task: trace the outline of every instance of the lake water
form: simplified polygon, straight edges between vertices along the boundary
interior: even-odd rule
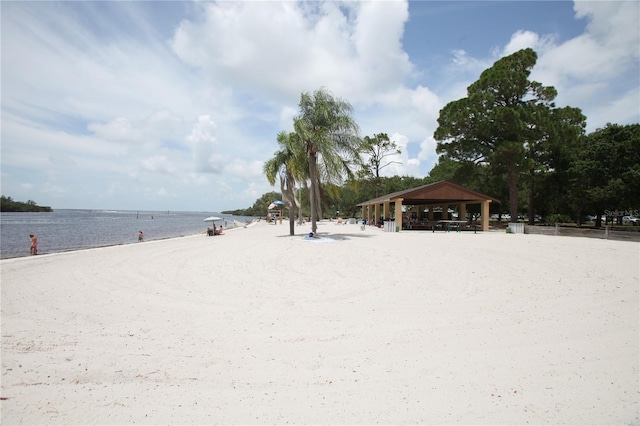
[[[5,213],[0,214],[0,258],[11,258],[29,255],[30,240],[29,235],[34,234],[38,240],[38,254],[43,254],[114,245],[138,243],[138,231],[143,231],[145,241],[199,234],[204,234],[207,228],[212,226],[212,222],[203,222],[208,216],[217,216],[223,219],[216,222],[216,226],[234,227],[234,219],[243,223],[254,218],[205,212],[114,211],[106,210],[57,210],[53,212]]]

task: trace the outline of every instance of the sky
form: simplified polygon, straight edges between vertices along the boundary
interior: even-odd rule
[[[467,87],[498,59],[530,46],[539,56],[530,78],[557,89],[556,105],[578,107],[587,118],[587,133],[607,125],[640,123],[640,2],[635,1],[305,1],[233,1],[211,2],[125,1],[1,2],[1,193],[18,201],[31,201],[58,209],[96,209],[218,212],[249,207],[266,192],[280,190],[269,185],[261,169],[278,148],[275,136],[281,131],[291,131],[301,94],[325,87],[333,96],[350,102],[362,137],[386,132],[402,151],[383,174],[425,177],[437,162],[435,132],[440,108],[465,96]]]

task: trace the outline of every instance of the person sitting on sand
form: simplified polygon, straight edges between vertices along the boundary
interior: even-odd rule
[[[37,239],[34,234],[30,234],[31,241],[30,254],[33,255],[37,255],[37,251],[38,245]]]

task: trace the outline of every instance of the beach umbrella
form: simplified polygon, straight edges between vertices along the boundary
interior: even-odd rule
[[[277,201],[273,201],[268,207],[268,210],[280,210],[283,208],[284,204],[284,202],[279,200],[275,200]]]
[[[213,226],[215,221],[222,220],[222,218],[215,216],[211,216],[203,220],[206,222],[211,221]]]

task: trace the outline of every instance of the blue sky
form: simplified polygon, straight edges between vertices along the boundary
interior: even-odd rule
[[[262,173],[262,164],[275,153],[277,132],[291,130],[301,92],[311,92],[323,86],[352,104],[362,136],[385,132],[403,149],[398,164],[385,169],[385,173],[425,177],[437,161],[433,136],[441,107],[466,95],[466,88],[499,58],[529,46],[540,56],[531,78],[558,89],[557,105],[579,107],[588,118],[588,132],[611,123],[640,123],[640,2],[493,1],[243,2],[1,2],[1,60],[2,83],[1,194],[23,201],[30,199],[55,208],[215,211],[248,207],[264,193],[272,190]]]

